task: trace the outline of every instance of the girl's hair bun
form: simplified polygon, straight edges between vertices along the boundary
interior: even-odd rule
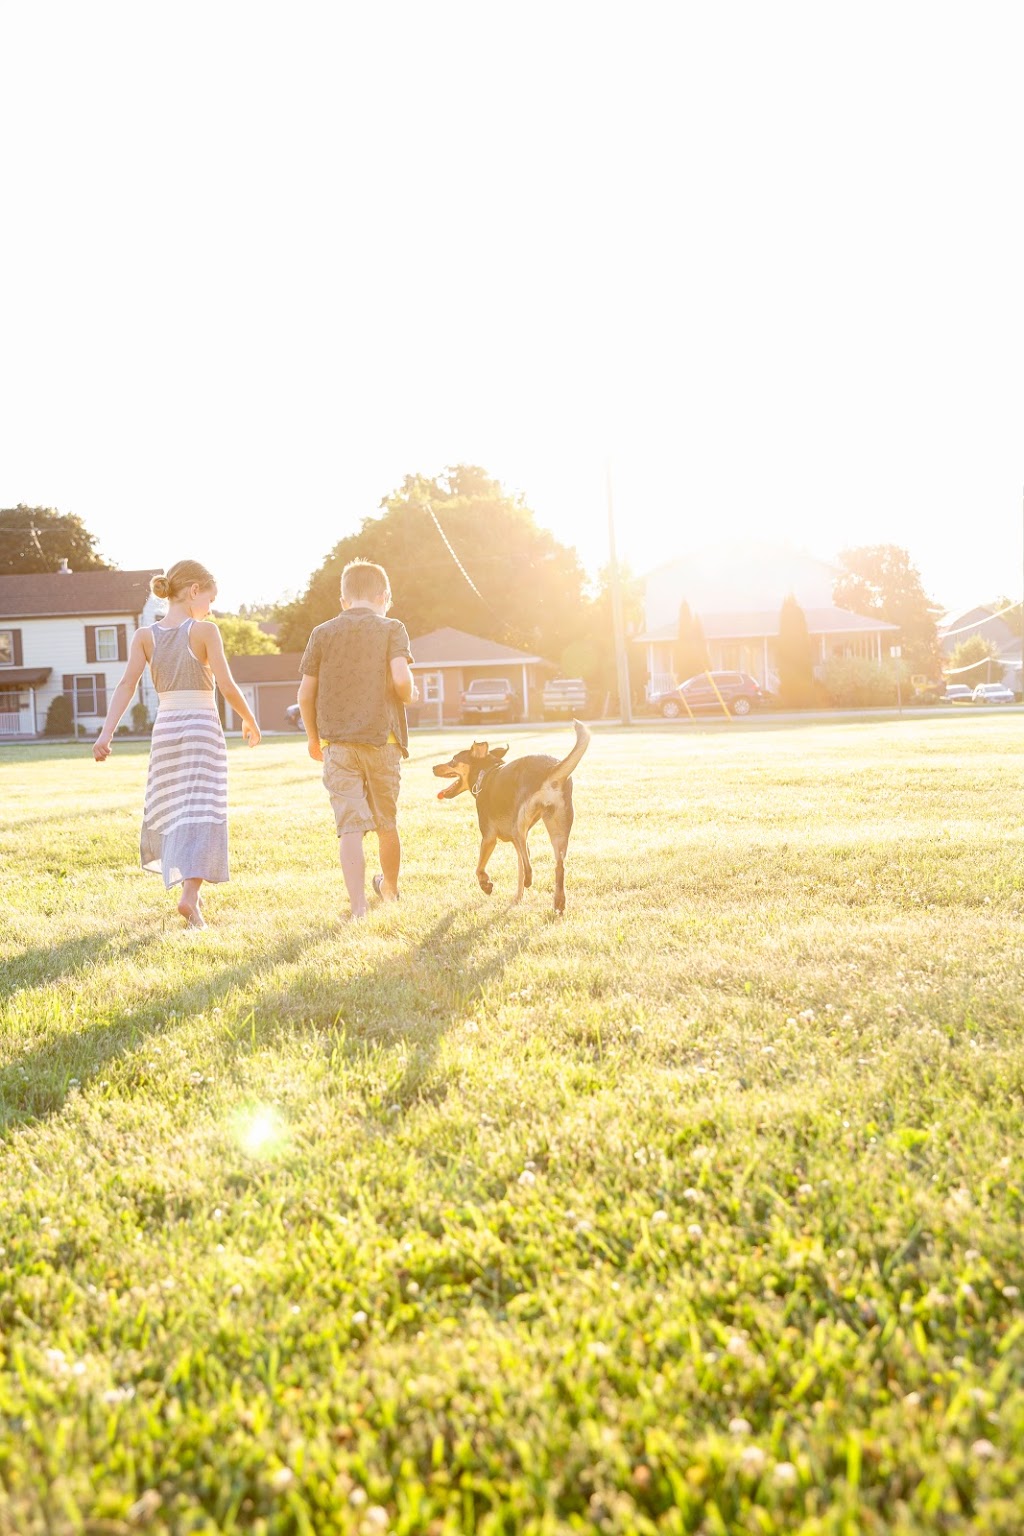
[[[166,575],[158,575],[151,578],[150,588],[153,595],[159,599],[167,599],[170,594],[170,585]]]

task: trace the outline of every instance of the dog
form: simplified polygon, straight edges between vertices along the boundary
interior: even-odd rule
[[[559,915],[565,911],[564,862],[574,817],[571,774],[587,750],[591,734],[583,723],[574,720],[576,739],[574,748],[561,762],[548,755],[531,755],[505,763],[508,746],[490,748],[487,742],[474,742],[470,749],[457,752],[449,762],[433,767],[434,776],[455,780],[450,787],[438,793],[438,800],[450,800],[467,790],[475,797],[482,840],[476,873],[481,889],[489,896],[494,889],[486,868],[498,840],[514,844],[518,859],[518,886],[515,902],[522,901],[524,890],[532,884],[532,868],[528,848],[528,835],[533,826],[543,818],[556,859],[554,909]]]

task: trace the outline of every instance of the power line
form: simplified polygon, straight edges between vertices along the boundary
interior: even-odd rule
[[[430,503],[423,500],[422,504],[430,516],[447,550],[459,571],[471,589],[505,634],[511,629],[507,620],[499,614],[479,589],[469,574],[444,531]]]
[[[480,600],[489,608],[489,604],[474,582],[451,544],[429,502],[422,502],[431,518],[441,538],[458,569],[470,587]]]

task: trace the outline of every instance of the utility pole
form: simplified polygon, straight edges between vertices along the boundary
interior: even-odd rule
[[[606,467],[609,554],[613,626],[620,705],[621,722],[624,726],[633,725],[632,716],[628,662],[626,651],[625,631],[620,576],[616,552],[611,461],[609,460]]]

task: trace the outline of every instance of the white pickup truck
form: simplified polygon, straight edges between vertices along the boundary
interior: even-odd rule
[[[581,718],[586,711],[587,699],[587,689],[585,681],[580,678],[560,678],[549,680],[545,685],[543,695],[543,719],[562,719]]]
[[[483,720],[512,722],[518,719],[519,713],[518,699],[508,679],[502,678],[479,678],[471,681],[468,688],[462,693],[460,703],[460,717],[463,724]]]

